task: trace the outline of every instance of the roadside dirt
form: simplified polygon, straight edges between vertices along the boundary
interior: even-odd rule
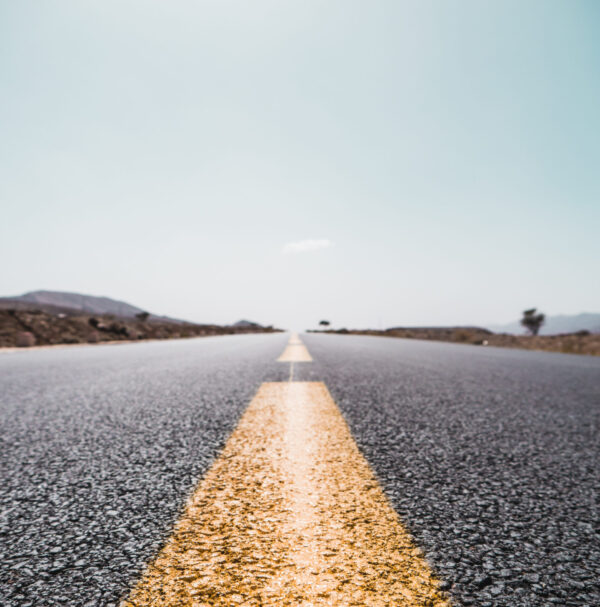
[[[349,330],[345,329],[322,331],[327,333],[382,336],[451,342],[456,343],[537,350],[600,356],[600,334],[592,334],[585,332],[545,336],[498,334],[479,328],[398,328],[385,330]]]
[[[265,332],[275,332],[280,330],[270,327],[262,327],[256,326],[242,327],[211,325],[200,325],[188,323],[176,323],[154,320],[145,321],[127,318],[117,318],[111,315],[100,315],[96,316],[82,315],[52,314],[41,310],[3,309],[0,312],[0,348],[13,347],[24,347],[66,344],[97,343],[181,338],[216,335]]]

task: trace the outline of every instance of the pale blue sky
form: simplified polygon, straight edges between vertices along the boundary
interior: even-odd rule
[[[600,3],[571,0],[468,1],[196,0],[0,1],[0,257],[0,295],[44,288],[111,296],[162,313],[198,321],[227,323],[243,317],[293,328],[311,327],[322,317],[346,327],[499,323],[515,319],[523,308],[537,306],[550,314],[600,310]],[[330,241],[331,246],[284,247],[303,240]]]

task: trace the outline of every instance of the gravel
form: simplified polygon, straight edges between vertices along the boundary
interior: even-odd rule
[[[303,335],[315,363],[297,366],[296,379],[324,380],[345,416],[360,447],[374,469],[391,500],[451,594],[456,605],[475,605],[479,607],[560,606],[600,606],[600,530],[598,511],[600,444],[600,358],[371,337]]]

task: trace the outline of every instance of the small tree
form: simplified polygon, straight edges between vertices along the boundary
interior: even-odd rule
[[[541,327],[545,321],[545,315],[542,313],[537,313],[537,308],[534,308],[523,311],[523,318],[521,319],[521,323],[533,336],[537,335]]]
[[[330,325],[330,321],[326,320],[321,320],[319,323],[319,325],[325,327],[329,327]]]
[[[136,313],[135,316],[137,319],[143,322],[147,321],[150,315],[149,312],[143,311],[142,312]]]

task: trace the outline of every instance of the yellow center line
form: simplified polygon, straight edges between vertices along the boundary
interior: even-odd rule
[[[292,333],[284,351],[278,359],[278,362],[312,362],[312,358],[307,349],[296,333]]]
[[[283,606],[287,605],[400,606],[446,607],[450,605],[424,558],[383,493],[365,459],[361,455],[342,416],[323,382],[281,382],[262,384],[219,457],[197,487],[167,543],[150,565],[121,607]]]
[[[289,344],[301,344],[303,343],[299,337],[298,333],[296,332],[292,332],[289,339]]]

